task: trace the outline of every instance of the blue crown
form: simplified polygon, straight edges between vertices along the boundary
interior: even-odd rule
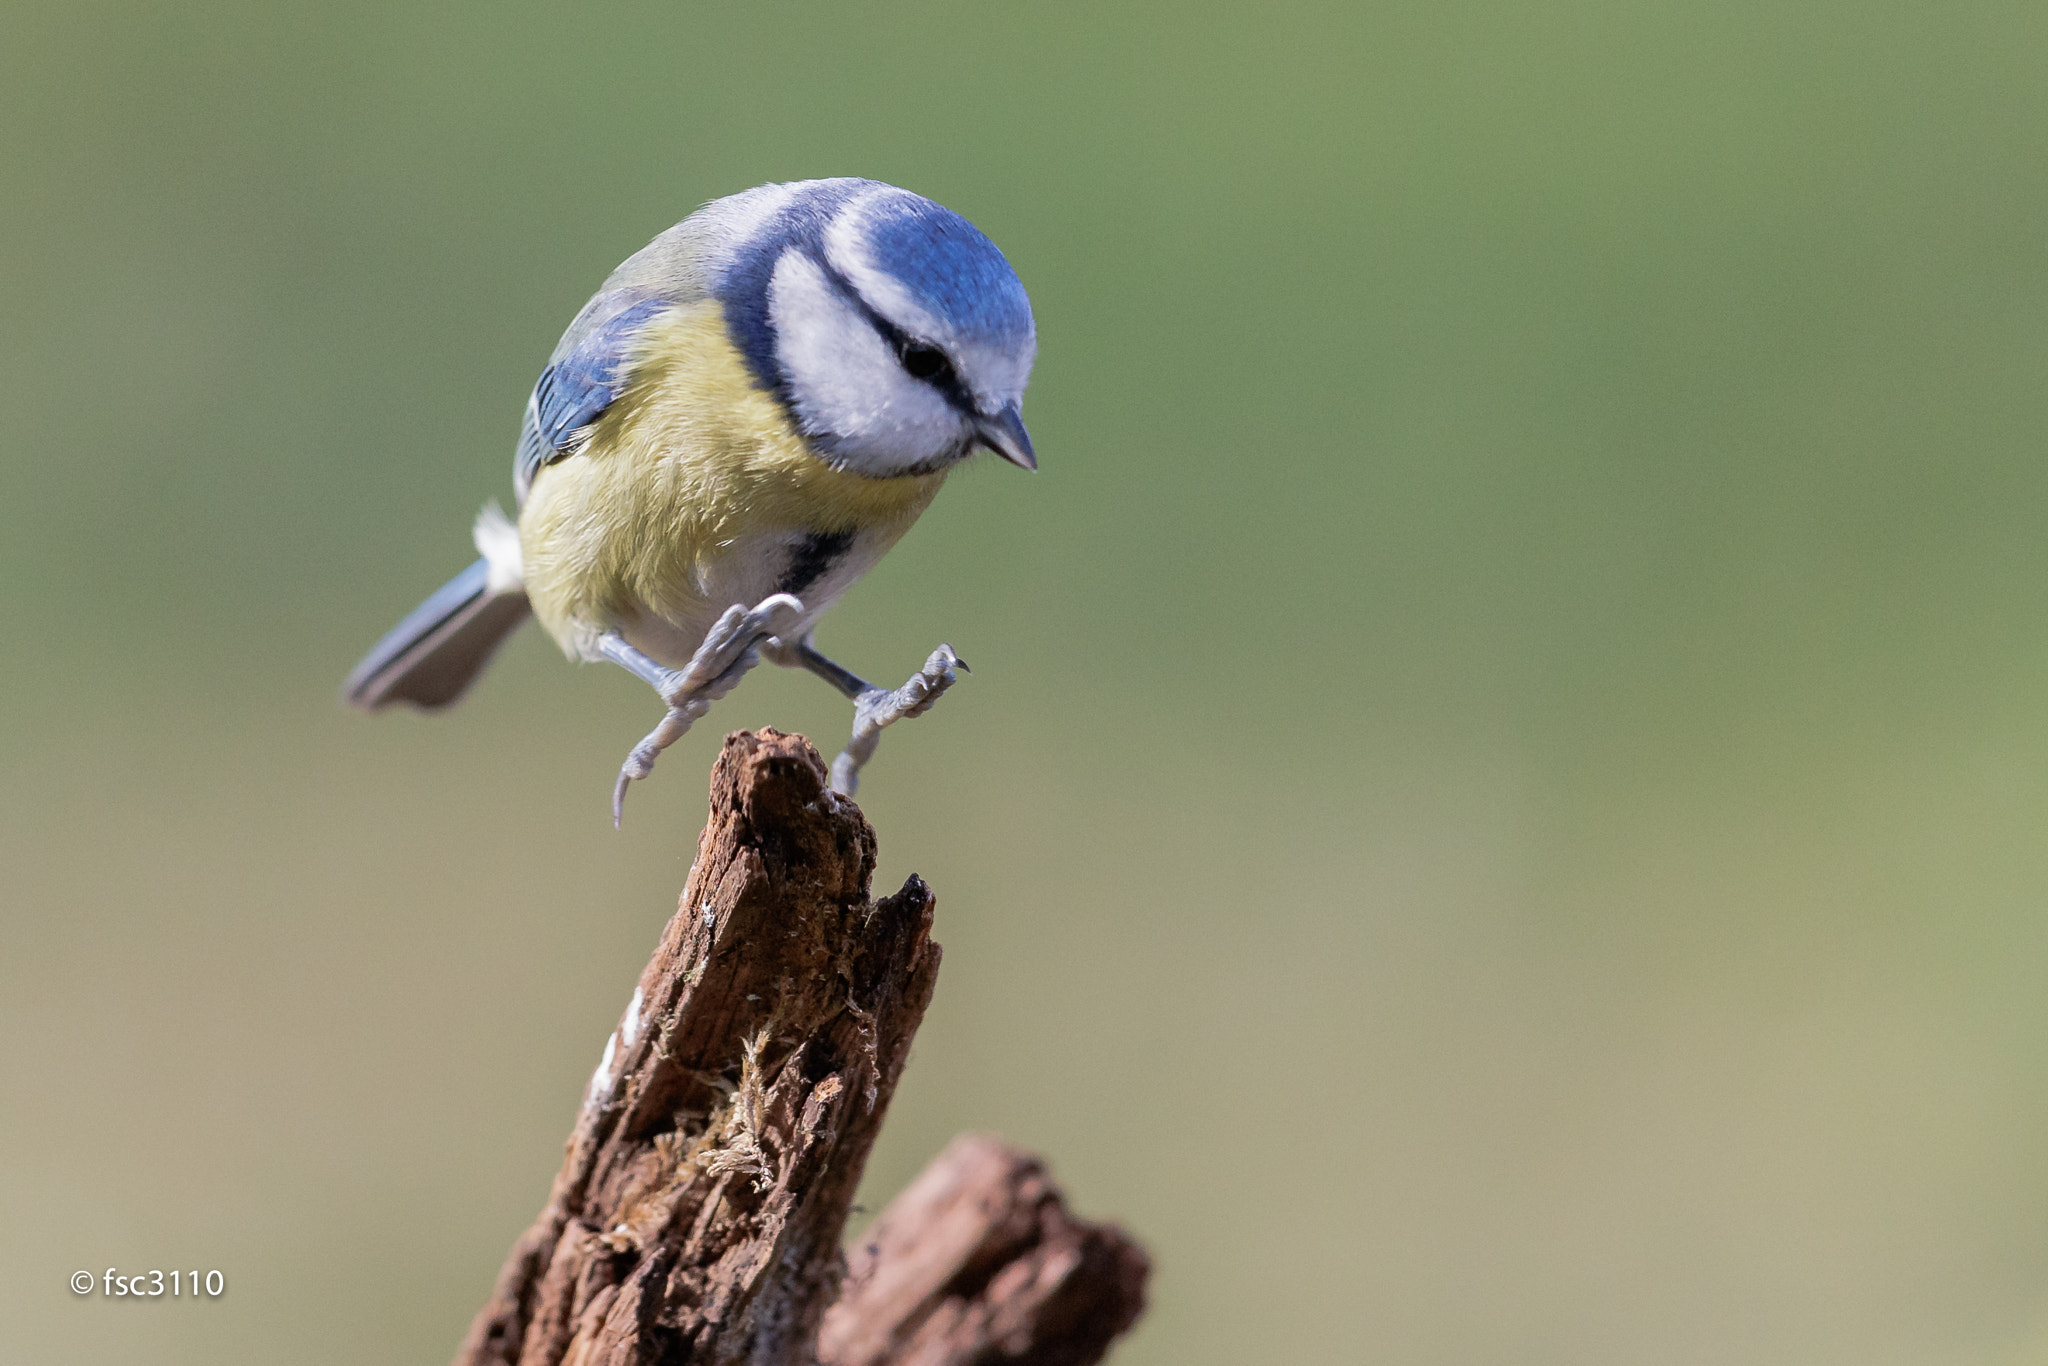
[[[1019,279],[997,246],[959,214],[922,197],[901,191],[883,202],[869,219],[868,238],[877,264],[901,281],[928,310],[949,321],[965,335],[993,343],[1022,343],[1034,330],[1029,300]]]
[[[1034,322],[1025,288],[999,249],[964,217],[922,196],[869,179],[841,178],[808,182],[737,249],[714,278],[711,292],[726,306],[728,331],[760,384],[788,400],[768,313],[768,289],[776,264],[787,249],[795,248],[808,254],[853,298],[857,292],[825,259],[825,233],[853,199],[881,190],[865,207],[865,236],[874,264],[901,282],[920,305],[955,328],[962,338],[1002,347],[1022,345],[1033,334]]]

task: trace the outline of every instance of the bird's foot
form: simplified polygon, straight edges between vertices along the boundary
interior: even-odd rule
[[[621,823],[626,792],[632,781],[649,777],[660,753],[684,735],[693,723],[708,711],[711,703],[728,694],[759,661],[763,643],[792,635],[804,611],[802,602],[790,594],[775,594],[751,609],[735,604],[719,617],[685,669],[658,669],[650,675],[636,665],[647,657],[632,650],[633,660],[620,659],[648,679],[669,709],[662,721],[628,753],[614,788],[613,807],[615,829]],[[621,650],[607,649],[607,656],[618,658]]]
[[[758,648],[767,640],[790,635],[803,614],[803,605],[797,597],[786,593],[770,596],[751,609],[735,604],[721,615],[684,669],[665,671],[655,688],[672,708],[681,706],[686,699],[700,696],[712,701],[725,695],[758,660]]]
[[[942,644],[930,655],[922,668],[897,689],[872,688],[856,696],[854,732],[845,750],[833,762],[830,781],[834,791],[850,797],[857,791],[860,770],[872,757],[883,729],[899,720],[922,715],[958,680],[955,670],[972,672],[948,644]]]

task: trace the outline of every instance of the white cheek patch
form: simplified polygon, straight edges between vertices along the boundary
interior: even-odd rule
[[[959,446],[964,434],[963,421],[934,389],[906,375],[891,348],[861,313],[834,288],[816,262],[793,248],[780,257],[768,286],[769,317],[777,339],[777,358],[788,380],[793,403],[807,430],[830,435],[834,458],[859,472],[880,474],[936,459]]]

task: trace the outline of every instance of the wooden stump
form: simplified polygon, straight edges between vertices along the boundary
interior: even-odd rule
[[[627,1363],[746,1363],[798,1366],[817,1360],[819,1329],[846,1270],[839,1241],[857,1184],[934,986],[941,952],[930,936],[935,898],[914,875],[894,896],[869,901],[876,837],[855,804],[829,791],[825,766],[806,740],[771,731],[730,735],[711,777],[711,814],[683,895],[590,1084],[546,1207],[514,1248],[456,1358],[458,1366],[623,1366]],[[888,1210],[865,1243],[853,1293],[833,1311],[830,1361],[873,1366],[896,1362],[1094,1362],[1141,1309],[1145,1258],[1121,1233],[1075,1223],[1036,1161],[978,1141],[953,1147]],[[972,1233],[977,1199],[995,1221]]]
[[[817,1353],[824,1366],[967,1366],[971,1363],[1005,1362],[1044,1366],[1085,1366],[1100,1359],[1112,1339],[1130,1327],[1141,1311],[1150,1262],[1136,1243],[1116,1227],[1075,1220],[1041,1161],[989,1135],[968,1134],[957,1138],[887,1208],[855,1248],[843,1295],[825,1315]]]

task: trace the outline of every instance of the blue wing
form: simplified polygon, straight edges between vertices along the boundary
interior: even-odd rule
[[[650,319],[670,306],[669,300],[622,292],[601,294],[590,302],[565,334],[531,394],[516,459],[515,486],[521,502],[539,469],[578,450],[588,429],[617,398],[627,383],[628,354],[633,338]]]

